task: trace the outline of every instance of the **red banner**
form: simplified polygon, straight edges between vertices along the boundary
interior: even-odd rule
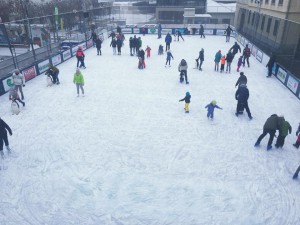
[[[33,66],[29,68],[22,71],[24,78],[25,76],[25,81],[27,81],[35,77],[36,75],[36,73],[35,66]]]

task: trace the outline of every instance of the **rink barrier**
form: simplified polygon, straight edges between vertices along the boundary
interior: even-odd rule
[[[299,99],[300,99],[300,80],[294,75],[293,74],[278,63],[275,63],[272,69],[272,75],[273,75],[288,89]],[[251,57],[254,57],[256,60],[265,65],[267,65],[268,61],[269,61],[270,57],[257,47],[240,34],[236,32],[236,40],[244,47],[245,47],[247,43],[250,49],[251,53]],[[267,74],[267,68],[266,70],[266,76]]]

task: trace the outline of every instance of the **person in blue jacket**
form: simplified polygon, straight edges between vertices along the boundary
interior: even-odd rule
[[[171,37],[170,33],[168,33],[165,38],[166,48],[166,50],[164,51],[166,51],[170,49],[170,45],[172,41],[172,35]]]
[[[180,102],[181,101],[185,101],[185,108],[184,108],[186,113],[189,113],[189,107],[191,96],[189,92],[186,92],[186,96],[182,99],[178,101]]]
[[[169,68],[170,66],[171,57],[174,61],[174,58],[170,50],[168,50],[167,53],[166,63],[165,68],[167,65],[168,62],[169,64]]]
[[[212,102],[205,106],[207,107],[204,108],[207,108],[207,118],[209,118],[213,119],[214,117],[214,109],[217,108],[222,110],[222,108],[218,106],[216,101],[214,99]]]

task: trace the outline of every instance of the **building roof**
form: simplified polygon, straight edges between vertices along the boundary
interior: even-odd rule
[[[184,18],[209,18],[213,17],[209,14],[197,14],[193,15],[183,15]]]
[[[236,3],[219,3],[212,0],[207,0],[207,13],[235,13],[236,9]]]

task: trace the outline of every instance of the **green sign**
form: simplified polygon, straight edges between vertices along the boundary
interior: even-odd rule
[[[12,79],[7,79],[6,82],[9,87],[12,87],[13,85]]]

